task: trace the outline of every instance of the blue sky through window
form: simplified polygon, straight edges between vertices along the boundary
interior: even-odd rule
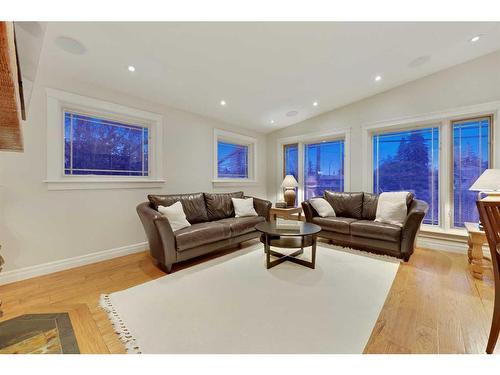
[[[438,184],[439,178],[439,127],[422,129],[374,135],[373,140],[373,176],[374,192],[378,194],[390,191],[409,191],[414,193],[417,199],[425,200],[429,205],[429,210],[424,220],[424,224],[439,225],[439,188]]]
[[[64,175],[109,175],[132,176],[148,176],[148,168],[149,128],[113,121],[97,117],[65,112],[64,117],[64,134],[65,138],[64,151],[65,158],[64,163]]]

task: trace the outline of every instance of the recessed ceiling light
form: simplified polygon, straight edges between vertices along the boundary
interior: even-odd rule
[[[470,39],[470,42],[475,43],[473,42],[477,42],[480,38],[481,36],[479,35],[477,35],[473,37]]]
[[[379,75],[378,74],[375,78],[376,83],[377,82],[381,80],[383,78]]]
[[[130,65],[129,67],[128,65],[128,70],[131,72],[135,72],[135,70],[136,70],[134,66]]]
[[[317,107],[318,106],[318,102],[316,101],[314,101],[313,104],[314,107]]]
[[[276,122],[274,120],[270,120],[270,124],[274,124]]]
[[[221,100],[220,103],[221,106],[226,106],[226,101],[225,100]]]

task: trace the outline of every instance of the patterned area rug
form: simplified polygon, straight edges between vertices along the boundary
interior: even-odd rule
[[[68,313],[55,313],[53,314],[35,314],[23,315],[0,323],[0,354],[79,354],[79,348],[74,333]]]

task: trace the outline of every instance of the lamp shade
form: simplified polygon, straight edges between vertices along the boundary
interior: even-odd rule
[[[478,191],[487,193],[492,192],[500,191],[500,169],[486,169],[481,175],[468,190],[474,191]]]
[[[294,188],[298,186],[298,183],[293,175],[286,175],[281,185],[284,188]]]

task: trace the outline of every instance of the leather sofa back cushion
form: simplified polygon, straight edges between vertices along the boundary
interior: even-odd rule
[[[378,195],[371,193],[364,193],[363,200],[362,214],[362,218],[366,220],[375,220],[378,201]],[[410,192],[407,197],[407,205],[408,211],[414,199],[414,194]]]
[[[334,209],[335,213],[337,217],[346,217],[358,219],[362,219],[363,192],[336,192],[325,190],[324,193],[324,198],[331,204]]]
[[[157,210],[159,205],[165,206],[169,206],[180,200],[183,207],[183,209],[186,215],[186,219],[192,224],[209,221],[203,193],[193,193],[191,194],[160,195],[148,195],[148,198],[153,208]]]
[[[222,219],[235,216],[233,204],[231,198],[240,198],[240,199],[244,197],[244,194],[241,190],[240,192],[226,193],[205,193],[205,199],[208,216],[208,218],[210,221]]]

